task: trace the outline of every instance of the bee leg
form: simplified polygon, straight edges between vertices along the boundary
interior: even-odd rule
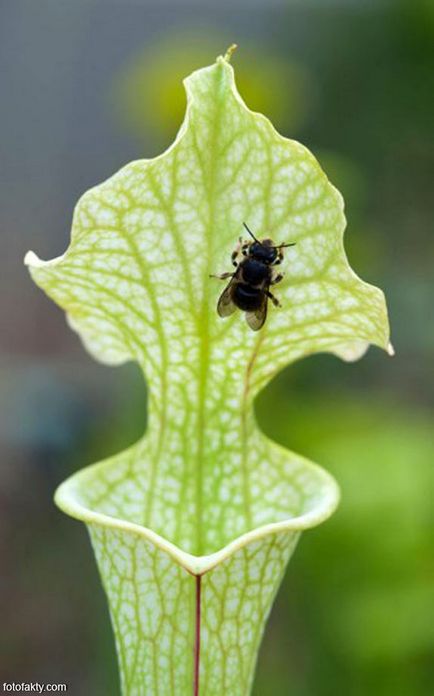
[[[265,290],[265,293],[268,298],[272,301],[274,306],[279,307],[281,307],[282,306],[278,299],[268,290]]]
[[[278,283],[284,278],[284,274],[283,273],[279,273],[272,279],[271,284],[272,285],[274,285]]]
[[[226,272],[219,274],[210,274],[210,276],[208,277],[224,280],[230,277],[233,277],[234,273]]]
[[[236,267],[238,266],[237,258],[241,250],[243,244],[243,240],[240,236],[236,247],[231,256],[231,260],[233,265]]]

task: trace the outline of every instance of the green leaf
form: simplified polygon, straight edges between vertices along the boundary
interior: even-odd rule
[[[112,365],[137,360],[149,385],[149,423],[144,437],[127,451],[77,473],[58,488],[55,501],[67,513],[88,525],[109,603],[118,648],[123,694],[199,694],[196,669],[200,670],[200,696],[249,694],[264,625],[283,573],[301,530],[318,524],[332,513],[339,499],[336,484],[325,471],[267,439],[256,426],[253,410],[254,395],[285,365],[317,351],[328,351],[349,360],[360,357],[370,343],[388,348],[388,327],[383,293],[360,280],[349,267],[341,242],[345,223],[341,196],[330,184],[313,156],[302,146],[279,135],[264,116],[249,111],[235,89],[233,70],[225,57],[210,67],[194,73],[186,80],[188,103],[186,118],[174,144],[157,159],[135,161],[82,197],[74,213],[71,243],[64,256],[43,263],[30,251],[25,260],[36,283],[67,312],[68,321],[95,358]],[[259,235],[297,244],[286,251],[284,280],[275,288],[283,308],[270,305],[265,328],[253,333],[241,311],[224,320],[216,314],[216,303],[224,285],[209,275],[231,269],[230,256],[245,221]]]

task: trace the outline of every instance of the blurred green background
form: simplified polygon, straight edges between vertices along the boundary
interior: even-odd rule
[[[194,68],[210,63],[235,40],[240,46],[233,59],[241,93],[252,108],[265,112],[283,134],[299,139],[311,149],[345,197],[349,223],[346,246],[352,266],[366,280],[383,287],[388,298],[396,357],[392,359],[372,348],[362,361],[349,366],[330,356],[314,356],[284,371],[259,398],[258,419],[269,436],[322,464],[336,476],[342,486],[343,502],[332,520],[303,536],[276,602],[259,659],[255,696],[426,696],[434,692],[434,546],[433,325],[434,9],[433,1],[231,0],[180,2],[173,0],[3,0],[0,7],[0,208],[1,228],[0,509],[1,597],[0,680],[68,682],[71,695],[119,695],[113,643],[107,610],[84,527],[60,514],[51,502],[54,487],[74,470],[123,448],[139,437],[146,421],[146,397],[138,371],[132,364],[114,370],[94,363],[66,326],[61,312],[32,285],[21,262],[26,249],[33,248],[45,259],[62,253],[67,245],[73,207],[80,194],[132,159],[158,154],[174,137],[186,103],[179,80]]]

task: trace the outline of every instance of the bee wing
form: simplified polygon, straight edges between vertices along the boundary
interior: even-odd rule
[[[246,320],[250,328],[255,331],[261,329],[265,322],[267,316],[268,298],[264,293],[264,298],[262,303],[260,307],[255,311],[246,313]]]
[[[234,283],[234,279],[231,280],[222,293],[219,298],[217,306],[217,311],[220,317],[226,317],[232,314],[236,310],[236,306],[233,301],[232,296],[232,292]]]

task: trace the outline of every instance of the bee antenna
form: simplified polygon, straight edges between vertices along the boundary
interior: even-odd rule
[[[284,243],[277,245],[276,245],[273,247],[278,249],[280,248],[284,248],[291,247],[296,245],[296,242],[292,242],[294,243]]]
[[[243,226],[244,226],[248,233],[254,240],[256,242],[260,244],[262,243],[255,237],[255,236],[251,231],[245,222],[243,222]]]

